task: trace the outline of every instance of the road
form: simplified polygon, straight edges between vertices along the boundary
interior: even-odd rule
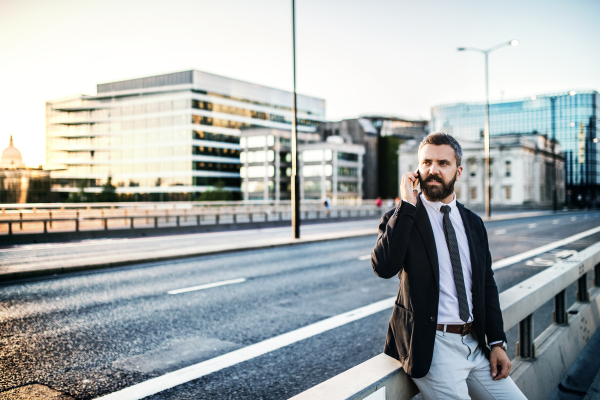
[[[333,241],[201,257],[13,282],[0,286],[0,399],[14,398],[11,389],[32,384],[43,385],[78,399],[96,398],[162,375],[258,344],[278,336],[394,296],[397,290],[397,278],[383,280],[373,275],[367,255],[372,251],[375,235]],[[155,394],[150,399],[285,399],[381,353],[391,309],[386,309],[363,318],[271,351]],[[600,223],[600,213],[590,212],[490,222],[486,223],[494,262],[597,227]],[[494,271],[500,292],[546,268],[558,258],[569,256],[564,250],[579,251],[600,240],[599,232],[546,253]],[[548,305],[534,315],[536,336],[551,322],[552,306]],[[509,332],[509,353],[515,355],[516,328]],[[569,293],[569,304],[575,300],[573,288]],[[172,292],[194,287],[194,291]],[[52,252],[67,251],[49,247]],[[225,282],[222,286],[205,287]]]

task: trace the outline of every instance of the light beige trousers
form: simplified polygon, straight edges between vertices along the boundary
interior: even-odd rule
[[[478,342],[472,334],[464,335],[436,331],[434,350],[431,367],[427,375],[423,378],[413,379],[425,400],[438,400],[454,399],[467,400],[471,399],[482,400],[527,400],[523,394],[510,377],[496,381],[492,379],[490,363],[478,346]]]

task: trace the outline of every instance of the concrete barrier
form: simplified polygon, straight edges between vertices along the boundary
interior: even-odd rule
[[[568,369],[600,324],[600,242],[565,260],[547,269],[501,293],[500,298],[505,330],[519,325],[518,357],[513,361],[511,377],[529,400],[547,399],[556,387]],[[383,353],[292,398],[294,400],[350,399],[387,400],[409,400],[419,392],[411,379],[404,373],[400,363]],[[554,315],[555,322],[536,338],[532,337],[533,312],[553,298],[555,306]],[[578,282],[577,301],[567,310],[565,291],[574,281]],[[594,273],[595,287],[588,291],[586,275],[590,272]]]

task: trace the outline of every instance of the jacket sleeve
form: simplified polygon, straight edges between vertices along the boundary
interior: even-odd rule
[[[376,275],[383,278],[388,279],[398,274],[402,269],[415,217],[417,211],[417,207],[402,200],[401,203],[396,209],[394,213],[389,212],[383,215],[379,223],[379,232],[376,244],[371,255],[371,265]]]
[[[499,299],[499,294],[497,286],[495,282],[494,275],[492,268],[492,259],[489,247],[487,232],[481,220],[481,226],[484,232],[486,253],[485,278],[485,333],[487,338],[488,344],[493,342],[502,341],[506,342],[506,336],[504,330],[503,319]]]

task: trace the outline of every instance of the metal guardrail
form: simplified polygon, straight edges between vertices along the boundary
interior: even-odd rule
[[[513,361],[511,376],[528,398],[546,398],[556,386],[572,362],[600,323],[600,241],[577,254],[537,274],[500,294],[500,302],[506,331],[518,325],[517,359]],[[400,363],[385,354],[381,354],[292,398],[293,400],[380,399],[409,400],[417,394],[418,390],[412,381],[403,371]],[[533,338],[533,313],[550,300],[554,300],[554,323],[537,338]],[[566,306],[566,289],[577,281],[576,302],[569,310]],[[594,286],[591,297],[587,285],[587,275],[591,271],[594,275]],[[536,344],[540,344],[540,350],[536,349]]]
[[[75,211],[75,215],[64,217],[54,217],[52,211],[47,211],[49,218],[24,218],[24,213],[14,214],[12,219],[0,219],[0,226],[8,225],[7,235],[14,235],[13,225],[18,225],[20,230],[23,230],[23,224],[43,224],[43,233],[48,233],[48,228],[53,228],[53,223],[62,222],[73,222],[73,232],[79,232],[81,223],[85,221],[101,221],[101,229],[85,229],[89,230],[109,230],[109,220],[123,220],[130,230],[136,228],[134,220],[144,220],[146,225],[144,228],[160,228],[174,220],[176,227],[182,226],[181,221],[187,223],[190,218],[196,226],[207,225],[218,225],[227,221],[232,224],[245,223],[281,221],[292,218],[288,207],[279,206],[277,207],[223,207],[211,209],[185,209],[172,211],[168,209],[162,210],[121,210],[123,215],[105,215],[106,211],[116,213],[116,210],[100,210],[101,216],[83,216],[81,211]],[[323,207],[306,207],[302,212],[303,219],[337,219],[357,217],[380,217],[381,213],[385,211],[374,206],[351,206],[349,207],[334,207],[330,209]],[[131,213],[137,212],[137,216]],[[185,226],[193,226],[189,224]]]

